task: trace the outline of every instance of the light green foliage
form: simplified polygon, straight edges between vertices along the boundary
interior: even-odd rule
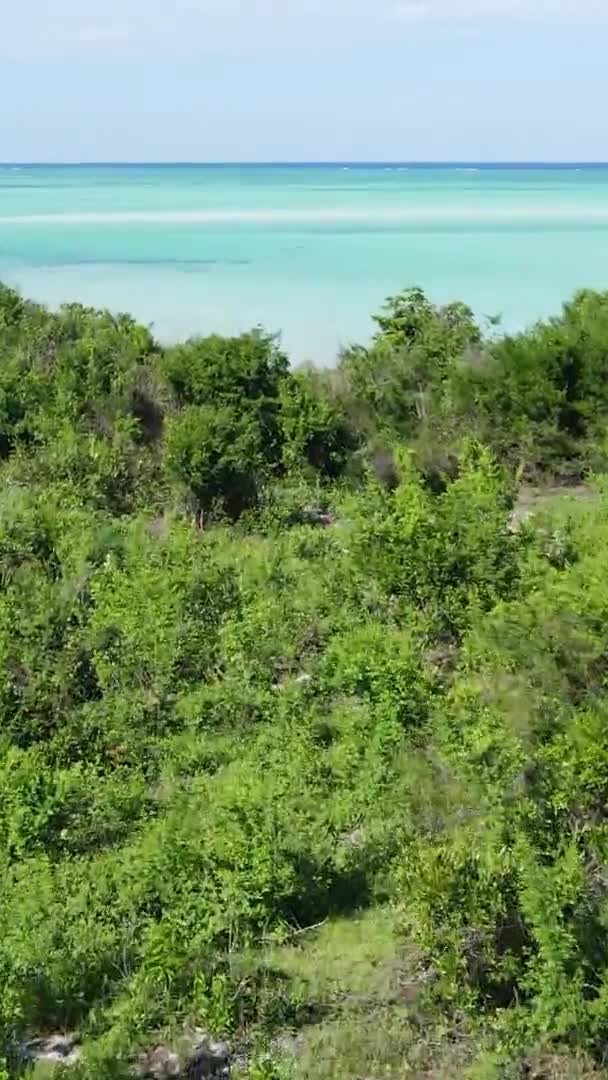
[[[198,1026],[233,1043],[242,1080],[439,1077],[600,1079],[608,1030],[607,794],[608,790],[608,503],[606,479],[595,479],[595,497],[545,508],[515,530],[510,518],[523,471],[574,475],[604,455],[606,296],[581,292],[559,317],[511,339],[484,339],[465,306],[435,307],[416,289],[389,301],[371,348],[350,350],[337,373],[291,372],[275,340],[258,331],[235,338],[209,337],[163,350],[132,320],[69,305],[52,314],[1,287],[0,306],[0,1075],[21,1076],[18,1045],[31,1035],[77,1029],[84,1049],[73,1080],[127,1080],[137,1053]]]
[[[402,874],[407,903],[423,940],[429,941],[444,995],[461,1001],[467,991],[495,1013],[502,1027],[508,1022],[507,1004],[538,1037],[562,1036],[581,1046],[605,1037],[604,979],[608,959],[605,899],[601,877],[605,854],[605,827],[601,808],[605,791],[605,590],[599,584],[605,577],[606,510],[584,514],[571,527],[572,560],[562,569],[547,567],[526,596],[510,605],[501,605],[474,629],[466,644],[462,669],[437,717],[436,731],[446,779],[448,807],[429,834],[412,836]],[[457,809],[465,799],[469,811],[463,819]]]
[[[371,488],[361,508],[360,527],[352,538],[354,558],[373,573],[394,600],[403,599],[422,610],[436,632],[457,635],[482,611],[491,607],[499,598],[511,596],[517,585],[517,555],[521,542],[508,533],[506,526],[507,512],[512,500],[511,481],[484,449],[472,442],[463,453],[459,475],[437,496],[425,486],[408,453],[402,453],[397,463],[399,482],[393,491],[388,491],[379,485]]]

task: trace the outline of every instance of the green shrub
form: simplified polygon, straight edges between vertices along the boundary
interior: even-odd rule
[[[187,407],[169,422],[167,434],[167,467],[170,473],[186,487],[197,510],[224,513],[235,519],[246,508],[254,504],[266,467],[259,431],[252,414],[237,411],[227,406],[200,405]]]
[[[402,1075],[405,1069],[427,1075],[601,1077],[608,1030],[607,784],[608,480],[596,478],[593,497],[547,506],[515,531],[511,514],[522,474],[576,477],[605,456],[607,296],[580,292],[559,316],[511,338],[484,337],[464,305],[435,306],[417,289],[389,301],[371,347],[350,349],[337,372],[291,372],[275,340],[259,332],[162,348],[132,319],[70,305],[53,314],[0,287],[0,1072],[20,1076],[17,1048],[24,1039],[50,1031],[78,1030],[84,1044],[75,1080],[127,1080],[139,1049],[170,1042],[196,1026],[230,1039],[253,1075]],[[302,1051],[290,1064],[276,1039],[300,1030]]]

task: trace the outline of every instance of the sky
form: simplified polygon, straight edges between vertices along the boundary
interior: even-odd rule
[[[608,32],[608,0],[18,0],[0,0],[0,161],[114,161],[493,160],[608,161],[608,129],[605,123],[608,77],[605,50]]]

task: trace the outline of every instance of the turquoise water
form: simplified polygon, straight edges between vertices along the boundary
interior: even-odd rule
[[[135,313],[165,341],[209,330],[232,332],[258,324],[280,333],[293,359],[329,362],[343,343],[367,338],[371,330],[370,315],[386,296],[412,284],[421,284],[435,300],[464,299],[481,316],[501,313],[505,327],[517,328],[553,311],[578,286],[608,287],[608,166],[375,166],[337,165],[300,166],[100,165],[74,166],[0,166],[0,278],[35,298],[55,305],[68,299]]]

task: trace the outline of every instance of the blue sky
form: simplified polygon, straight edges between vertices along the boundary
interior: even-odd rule
[[[608,160],[608,130],[605,123],[608,78],[605,49],[608,38],[608,0],[18,0],[3,0],[0,39],[0,160],[416,160]]]

